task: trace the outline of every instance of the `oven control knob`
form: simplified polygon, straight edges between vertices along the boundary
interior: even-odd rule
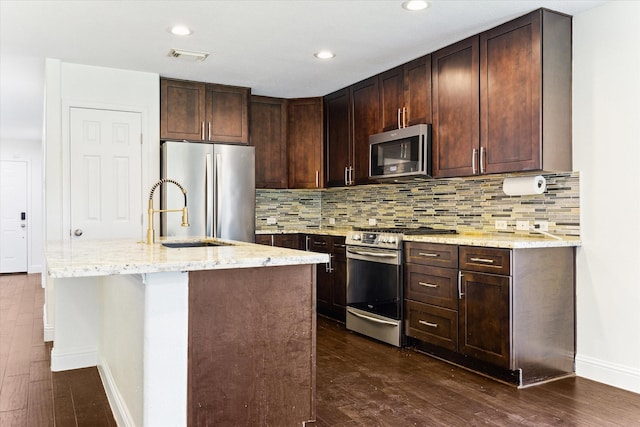
[[[388,238],[384,236],[380,236],[379,238],[379,242],[382,243],[386,243],[387,239]]]
[[[392,236],[390,238],[389,236],[388,243],[392,244],[396,243],[396,238]]]
[[[359,234],[355,234],[352,236],[352,240],[357,241],[361,240],[361,236]]]

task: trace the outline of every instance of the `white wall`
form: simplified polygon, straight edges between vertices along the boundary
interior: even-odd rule
[[[635,269],[640,263],[640,1],[613,1],[574,17],[573,24],[574,67],[573,72],[573,145],[574,167],[581,172],[581,235],[584,245],[577,251],[577,343],[576,370],[578,375],[640,393],[640,277]]]
[[[43,251],[43,227],[42,190],[43,185],[42,162],[42,142],[29,140],[2,140],[0,143],[0,160],[17,160],[24,161],[28,163],[28,213],[27,219],[28,235],[28,273],[39,273],[43,271],[44,258]]]
[[[159,164],[160,160],[159,145],[159,74],[65,63],[55,59],[47,59],[45,66],[45,134],[44,149],[45,153],[46,199],[45,203],[47,214],[45,226],[45,240],[60,240],[69,238],[68,222],[69,212],[69,176],[64,171],[69,159],[69,139],[67,122],[70,107],[100,108],[141,112],[142,119],[143,149],[142,180],[143,189],[150,189],[151,185],[159,178]]]

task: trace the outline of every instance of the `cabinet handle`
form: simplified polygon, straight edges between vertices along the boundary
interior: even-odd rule
[[[208,139],[210,142],[212,138],[211,123],[212,122],[208,122]]]
[[[418,282],[419,285],[431,288],[438,288],[439,286],[440,285],[428,283],[422,282]]]
[[[348,185],[352,185],[354,184],[353,175],[353,166],[349,166],[349,174]]]
[[[407,126],[408,119],[407,118],[407,107],[403,107],[403,128],[406,128]]]
[[[436,328],[438,327],[438,325],[437,323],[433,323],[422,320],[419,320],[418,323],[429,327]]]
[[[420,256],[429,257],[439,257],[440,255],[436,253],[424,253],[420,252],[419,254]]]
[[[397,110],[397,124],[399,130],[402,126],[401,125],[401,110],[399,107]]]
[[[309,236],[305,236],[305,249],[306,251],[310,251],[310,245],[309,247],[310,238]]]
[[[344,171],[344,181],[345,185],[349,185],[348,178],[348,166],[345,166]]]
[[[458,289],[459,299],[463,299],[462,298],[464,295],[462,291],[462,282],[463,274],[460,270],[458,276]]]
[[[201,139],[204,140],[205,140],[205,123],[206,122],[202,121],[201,126]]]
[[[317,169],[315,172],[315,184],[316,188],[319,188],[319,172]]]
[[[470,261],[475,262],[489,264],[493,264],[495,260],[491,259],[479,258],[472,257],[471,259],[470,257]]]
[[[271,236],[271,246],[275,246],[275,239],[273,233]]]
[[[484,166],[486,154],[485,156],[485,149],[484,147],[480,147],[480,162],[479,160],[480,166],[480,174],[484,174],[485,172],[485,168]]]
[[[329,254],[329,262],[327,263],[325,268],[327,273],[330,273],[334,271],[332,264],[333,254]]]
[[[476,158],[477,156],[477,149],[473,148],[475,149],[472,149],[472,174],[475,175],[477,174]]]

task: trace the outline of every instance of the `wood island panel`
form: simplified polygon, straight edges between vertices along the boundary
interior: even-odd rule
[[[316,343],[315,296],[315,265],[288,266],[190,272],[189,281],[188,426],[221,426],[262,425],[299,426],[316,419],[315,394]]]

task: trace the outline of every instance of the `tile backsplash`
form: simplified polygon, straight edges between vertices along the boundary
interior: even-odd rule
[[[456,229],[460,231],[475,231],[530,234],[526,232],[515,231],[516,220],[528,220],[532,226],[535,221],[545,221],[549,223],[549,232],[561,236],[580,236],[579,171],[570,173],[544,174],[548,187],[544,194],[529,196],[506,196],[502,190],[503,175],[447,179],[437,179],[418,182],[393,184],[380,184],[318,190],[266,190],[260,189],[256,191],[256,230],[274,230],[336,227],[369,226],[369,219],[375,219],[379,227],[407,227],[428,226]],[[495,220],[507,221],[508,231],[496,231]],[[267,226],[267,218],[275,218],[276,224]],[[329,224],[332,219],[336,224]]]

